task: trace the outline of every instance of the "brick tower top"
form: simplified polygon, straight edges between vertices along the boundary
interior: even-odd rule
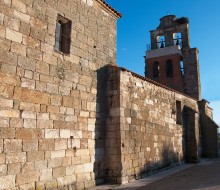
[[[199,64],[198,61],[198,50],[195,48],[190,48],[189,31],[189,22],[188,18],[184,17],[178,18],[174,15],[168,15],[160,18],[160,23],[156,30],[150,30],[151,42],[148,47],[145,58],[146,67],[145,68],[145,76],[179,91],[199,100],[201,99],[200,86]]]

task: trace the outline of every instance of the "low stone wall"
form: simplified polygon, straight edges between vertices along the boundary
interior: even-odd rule
[[[109,179],[118,183],[125,183],[133,179],[140,178],[141,175],[151,172],[155,170],[184,160],[184,149],[185,149],[183,120],[181,124],[177,124],[176,114],[177,116],[176,103],[177,100],[181,102],[181,114],[183,114],[183,107],[186,105],[198,111],[197,101],[176,92],[165,87],[149,81],[145,78],[119,68],[111,67],[110,71],[110,76],[115,79],[120,78],[120,81],[109,80],[114,88],[109,93],[111,102],[117,102],[110,105],[110,120],[115,122],[110,124],[109,129],[111,126],[112,132],[109,140],[112,146],[110,155],[112,164],[109,168]]]

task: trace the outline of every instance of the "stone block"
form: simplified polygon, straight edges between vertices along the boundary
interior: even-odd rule
[[[40,120],[45,120],[43,121],[48,120],[49,120],[49,113],[37,113],[37,119]]]
[[[33,80],[28,79],[24,78],[21,78],[21,87],[32,89],[34,90],[35,88],[35,81]]]
[[[26,153],[24,152],[20,153],[10,153],[6,154],[6,163],[16,163],[21,162],[22,163],[26,162]]]
[[[8,164],[8,173],[9,175],[13,175],[21,173],[21,163],[11,163],[13,164]]]
[[[55,113],[59,114],[60,110],[60,107],[56,106],[47,106],[47,112],[50,113]]]
[[[72,176],[68,176],[60,177],[57,179],[58,183],[58,187],[63,188],[61,187],[68,186],[69,188],[73,187],[73,189],[75,189],[75,185],[74,185],[76,181],[76,176],[74,175],[70,175]]]
[[[6,162],[6,155],[5,154],[1,154],[0,152],[0,164],[5,164]]]
[[[54,158],[49,160],[48,163],[48,168],[53,168],[57,167],[62,166],[62,157],[60,158]]]
[[[55,143],[54,139],[41,139],[43,140],[39,140],[39,150],[41,151],[42,150],[47,151],[51,151],[55,149]]]
[[[85,183],[83,182],[77,182],[75,185],[76,189],[85,189]]]
[[[76,174],[75,173],[75,167],[71,165],[69,166],[67,166],[66,169],[66,175],[68,176]]]
[[[80,139],[71,139],[71,148],[80,148]]]
[[[31,152],[27,152],[27,160],[30,162],[39,160],[43,160],[44,158],[44,152],[42,151],[29,151]]]
[[[71,130],[71,134],[69,135],[73,136],[73,139],[81,139],[82,137],[82,131],[76,130]]]
[[[7,175],[7,165],[0,165],[0,176],[4,176]]]
[[[53,168],[53,178],[55,178],[62,177],[66,175],[66,167],[55,167],[57,168]]]
[[[62,114],[50,113],[50,119],[56,121],[64,121],[64,115]]]
[[[12,139],[13,140],[5,139],[4,142],[4,153],[12,153],[21,152],[22,148],[22,140]]]
[[[46,106],[49,102],[49,94],[39,92],[24,88],[18,88],[20,87],[16,88],[15,87],[14,95],[14,99],[19,100],[24,102],[25,101],[29,102],[30,103],[42,104],[46,104]]]
[[[79,149],[77,150],[76,151],[76,156],[87,156],[91,153],[89,153],[89,149]]]
[[[24,119],[24,128],[36,128],[36,119]]]
[[[23,41],[24,45],[26,45],[28,47],[35,49],[39,49],[40,47],[40,41],[30,36],[26,36],[28,37],[25,37]],[[30,28],[28,28],[28,32],[30,33]]]
[[[33,71],[31,71],[25,70],[25,72],[24,76],[29,79],[33,79]]]
[[[19,118],[20,116],[20,111],[18,110],[0,110],[0,117],[4,117],[15,118]]]
[[[40,129],[20,129],[16,130],[16,139],[31,140],[40,139],[44,138],[44,131]]]
[[[25,35],[28,36],[30,35],[30,25],[27,24],[23,22],[21,22],[20,28],[20,32]],[[24,42],[24,37],[23,39],[23,44]]]
[[[70,130],[65,129],[61,129],[60,132],[60,138],[70,138]]]
[[[71,88],[62,86],[60,86],[59,89],[59,93],[63,95],[70,95]]]
[[[3,99],[5,98],[0,98],[0,107],[3,108],[13,108],[13,100]]]
[[[10,118],[10,127],[13,128],[19,128],[23,127],[23,119],[17,118]]]
[[[65,157],[63,158],[62,159],[62,166],[70,166],[72,163],[72,159],[69,157]]]
[[[54,179],[54,180],[49,181],[45,183],[45,188],[48,189],[57,189],[58,185],[57,180]]]
[[[50,98],[51,105],[56,106],[61,106],[62,97],[61,96],[51,95],[51,100]]]
[[[0,75],[0,79],[2,82],[3,83],[15,86],[19,86],[20,84],[20,78],[16,76],[11,75],[6,73],[2,73],[1,71]]]
[[[16,42],[12,42],[11,45],[11,52],[13,52],[19,54],[23,56],[26,56],[26,46],[25,46],[21,44]]]
[[[59,130],[57,129],[45,129],[45,138],[59,138]]]
[[[14,17],[17,18],[22,21],[28,24],[29,24],[30,20],[30,16],[26,14],[20,12],[16,10],[14,10]]]
[[[23,140],[23,151],[27,152],[30,151],[37,151],[38,149],[38,140]]]
[[[30,183],[22,185],[19,186],[19,190],[35,190],[35,182],[31,182],[33,183]]]
[[[41,170],[40,179],[40,181],[48,181],[52,179],[52,169],[50,168],[51,169],[47,169]]]
[[[0,118],[0,124],[1,128],[9,127],[9,118]]]
[[[14,66],[6,64],[3,63],[1,67],[1,71],[2,71],[8,74],[15,75],[16,73],[16,66]]]
[[[31,59],[24,56],[20,56],[22,55],[18,56],[18,64],[21,68],[26,69],[31,71],[35,71],[36,65],[36,60]]]
[[[24,118],[28,118],[27,114],[29,113],[33,116],[29,117],[33,119],[35,118],[34,114],[35,112],[39,112],[40,110],[40,105],[31,103],[24,102],[20,102],[20,110],[28,111],[30,112],[25,112],[24,114]]]
[[[40,161],[36,161],[35,160],[34,165],[35,170],[40,171],[41,171],[48,168],[48,161],[46,160],[38,160]]]
[[[35,60],[42,61],[43,57],[43,56],[42,52],[35,49],[27,48],[27,52],[26,53],[28,58],[34,59]],[[36,71],[39,72],[40,70],[39,71],[39,67],[40,66],[36,67]],[[44,67],[42,68],[47,68],[42,65],[42,64],[40,65]]]
[[[27,8],[26,4],[25,4],[22,2],[18,0],[12,0],[12,7],[15,8],[20,11],[24,13],[26,13],[26,6]]]
[[[39,29],[43,29],[42,30],[47,28],[47,23],[37,18],[31,18],[30,23],[31,26]]]
[[[17,186],[29,183],[38,181],[39,176],[39,172],[27,172],[25,173],[17,174],[16,180],[16,184]]]
[[[53,121],[51,120],[37,120],[37,127],[40,128],[52,129],[53,127]]]
[[[94,164],[92,163],[86,163],[85,165],[84,163],[85,172],[93,172],[94,168]]]
[[[49,64],[52,65],[57,65],[58,59],[57,61],[57,57],[54,56],[46,53],[44,53],[43,56],[43,60],[44,62]]]
[[[69,115],[65,115],[65,121],[70,122],[77,122],[77,116]]]
[[[8,176],[4,176],[0,177],[0,189],[8,189],[16,187],[15,186],[15,175],[6,175]]]
[[[91,179],[90,173],[78,173],[80,174],[76,174],[77,183],[78,182],[84,182],[92,180]]]
[[[6,28],[6,39],[16,42],[21,43],[22,41],[22,33],[18,32],[14,30],[12,30],[8,28]]]
[[[33,171],[35,171],[34,162],[24,162],[26,163],[22,163],[22,168],[21,173],[35,172]]]
[[[65,157],[65,150],[60,150],[56,151],[51,151],[51,158],[60,158]]]
[[[56,139],[55,142],[55,150],[66,150],[67,148],[67,139]]]
[[[4,84],[0,84],[0,95],[5,98],[12,98],[13,96],[13,88],[15,87],[8,85]]]
[[[92,78],[87,76],[81,75],[80,78],[79,83],[82,85],[89,86],[89,88],[92,84]]]
[[[89,112],[87,111],[80,111],[80,117],[84,117],[88,118],[89,116]]]
[[[30,36],[34,38],[43,42],[45,37],[46,32],[36,28],[31,27],[31,29]],[[42,46],[41,47],[42,49]]]
[[[13,128],[0,128],[0,139],[14,139],[15,137],[15,129]]]
[[[44,190],[45,188],[45,182],[36,182],[35,186],[37,187],[34,187],[38,190]]]

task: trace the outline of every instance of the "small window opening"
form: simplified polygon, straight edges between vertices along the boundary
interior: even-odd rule
[[[166,46],[165,41],[165,36],[158,36],[157,39],[157,47],[160,48],[164,48]]]
[[[153,63],[153,76],[154,78],[159,77],[159,61],[158,63],[157,61]]]
[[[184,75],[184,65],[183,61],[180,61],[180,64],[181,74]]]
[[[167,60],[166,63],[166,71],[167,77],[173,77],[173,64],[172,60]]]
[[[68,54],[70,53],[71,32],[71,21],[65,18],[60,15],[58,15],[57,19],[55,35],[55,49],[61,52]]]
[[[173,44],[176,45],[180,46],[182,49],[182,34],[180,33],[174,33],[173,36]]]
[[[176,101],[176,123],[180,125],[182,124],[182,119],[181,106],[181,101]]]

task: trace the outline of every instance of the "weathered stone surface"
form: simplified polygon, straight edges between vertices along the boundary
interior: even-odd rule
[[[6,175],[8,176],[4,176],[0,177],[0,189],[5,189],[14,188],[15,186],[15,175]]]
[[[21,152],[22,148],[22,140],[18,140],[12,139],[14,140],[6,140],[8,139],[4,140],[4,153],[8,153]]]
[[[16,185],[20,185],[29,183],[33,182],[38,181],[39,173],[40,172],[27,172],[25,173],[17,174],[16,181]]]

